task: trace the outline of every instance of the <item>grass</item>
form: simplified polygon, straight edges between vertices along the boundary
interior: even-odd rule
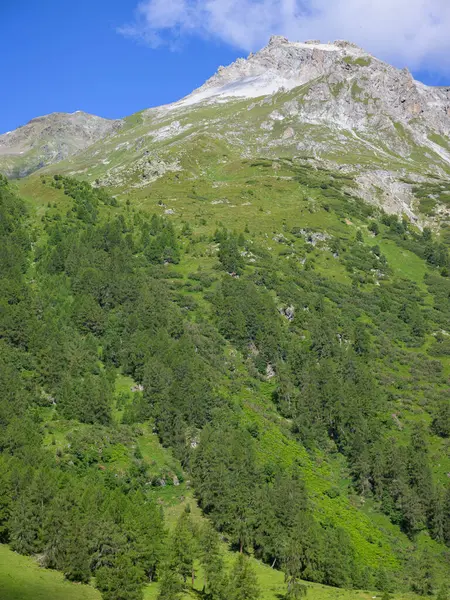
[[[286,586],[284,580],[284,574],[280,571],[262,563],[252,557],[248,557],[257,576],[261,594],[260,600],[281,600],[286,592]],[[307,587],[307,599],[312,600],[370,600],[376,597],[376,593],[366,591],[346,590],[308,582],[304,582]],[[185,507],[189,504],[192,519],[199,525],[204,519],[191,493],[187,492],[186,497],[178,504],[165,509],[165,515],[168,526],[172,529]],[[188,600],[194,598],[198,599],[204,584],[204,578],[201,567],[197,563],[196,572],[196,580],[194,590],[190,589],[182,596],[183,600]],[[144,591],[144,600],[156,600],[159,588],[159,583],[147,585]],[[236,553],[230,551],[224,542],[222,547],[225,564],[229,569],[236,558]],[[418,599],[413,594],[394,594],[393,599],[397,600]],[[385,517],[383,524],[393,527]]]
[[[430,140],[444,148],[444,149],[448,151],[450,150],[450,146],[449,139],[439,134],[435,133],[428,136]]]
[[[39,567],[35,559],[19,555],[13,552],[5,545],[0,545],[0,600],[101,600],[100,593],[90,586],[68,582],[61,573]]]
[[[250,557],[251,563],[256,573],[260,590],[260,600],[279,600],[283,598],[286,592],[283,573],[262,564]],[[315,584],[306,583],[308,600],[368,600],[372,598],[373,594],[366,592],[343,590]],[[198,569],[194,590],[190,589],[182,596],[183,600],[198,598],[203,588],[204,581],[202,571]],[[144,594],[144,600],[156,600],[158,592],[158,584],[154,584],[146,587]],[[231,555],[227,555],[225,559],[227,566],[231,564],[232,559]]]
[[[35,559],[31,557],[25,557],[12,552],[6,545],[0,545],[0,600],[101,600],[100,593],[91,586],[72,583],[67,581],[61,573],[39,567]],[[280,600],[286,590],[283,573],[267,566],[254,559],[249,558],[257,575],[261,593],[261,600]],[[308,591],[307,596],[308,600],[370,600],[376,596],[373,592],[338,589],[318,584],[306,583]],[[183,600],[198,598],[203,586],[204,579],[200,568],[198,568],[195,588],[183,595]],[[144,600],[156,600],[160,586],[156,583],[144,587]],[[184,505],[180,504],[178,509],[167,515],[169,524],[173,524]],[[392,597],[396,600],[413,600],[418,597],[411,594],[396,594]],[[225,552],[225,564],[230,565],[234,559],[235,555],[229,552]],[[198,509],[194,508],[194,516],[199,519]]]
[[[380,246],[381,251],[387,258],[389,266],[395,271],[396,275],[415,282],[423,291],[427,291],[424,282],[424,276],[429,270],[423,260],[413,253],[408,250],[400,248],[396,243],[390,240],[382,239],[380,235],[373,243]]]
[[[372,61],[370,57],[364,58],[366,57],[361,57],[355,58],[351,56],[345,56],[343,60],[346,64],[359,66],[364,67],[368,66],[370,65]]]

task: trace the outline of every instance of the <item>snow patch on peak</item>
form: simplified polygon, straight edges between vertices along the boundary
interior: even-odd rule
[[[208,99],[213,99],[219,102],[228,98],[255,98],[273,94],[283,89],[289,90],[300,85],[305,82],[301,78],[289,79],[269,73],[264,73],[259,75],[243,77],[220,86],[207,88],[202,90],[201,88],[184,99],[176,103],[177,106],[187,106],[201,102]]]

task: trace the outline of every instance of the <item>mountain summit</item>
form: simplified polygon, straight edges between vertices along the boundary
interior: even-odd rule
[[[318,39],[305,42],[289,42],[286,37],[272,36],[268,45],[255,54],[250,54],[247,59],[239,59],[227,67],[219,67],[218,72],[179,104],[186,105],[207,100],[223,101],[230,98],[255,98],[310,85],[302,115],[312,122],[324,122],[345,128],[379,126],[386,116],[406,122],[419,119],[426,125],[447,136],[450,132],[450,88],[429,87],[415,80],[407,68],[400,70],[376,58],[349,41],[339,40],[332,43],[321,43]],[[446,159],[450,159],[446,152]]]
[[[281,90],[289,90],[309,82],[332,71],[338,63],[346,59],[357,60],[372,58],[365,51],[350,42],[339,40],[333,43],[321,43],[318,39],[305,42],[289,42],[287,38],[280,36],[272,36],[268,45],[255,54],[251,53],[247,59],[240,58],[227,67],[220,66],[217,73],[185,99],[184,104],[198,102],[208,98],[247,97],[255,97],[272,94]]]

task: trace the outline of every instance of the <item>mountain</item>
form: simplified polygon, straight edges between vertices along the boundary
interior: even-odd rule
[[[450,248],[447,90],[429,88],[351,44],[293,43],[274,37],[265,49],[218,71],[205,85],[177,103],[140,112],[89,134],[96,117],[82,118],[77,138],[90,145],[13,182],[0,175],[0,482],[0,543],[8,544],[6,598],[15,599],[30,579],[44,591],[58,575],[31,573],[32,557],[70,580],[95,585],[104,600],[147,598],[295,598],[359,600],[395,594],[392,598],[446,597],[449,580],[450,524]],[[57,133],[70,116],[52,115],[37,123],[10,135],[19,152],[65,142]]]
[[[10,177],[22,177],[46,165],[60,161],[75,153],[85,149],[96,141],[105,137],[120,128],[121,120],[109,120],[79,111],[70,114],[66,113],[55,113],[35,118],[25,125],[13,131],[0,135],[0,161],[2,172]]]
[[[319,41],[291,42],[282,37],[272,37],[268,45],[258,52],[219,69],[205,84],[183,99],[172,104],[143,111],[121,121],[107,121],[85,115],[49,115],[38,128],[39,121],[0,138],[3,148],[0,163],[4,172],[20,174],[67,157],[68,161],[58,164],[57,170],[76,173],[124,194],[127,189],[147,188],[167,172],[180,172],[189,177],[198,177],[214,163],[220,165],[223,155],[238,158],[262,157],[271,158],[289,157],[314,167],[347,174],[353,178],[359,196],[389,212],[402,214],[420,225],[446,222],[448,215],[447,179],[450,173],[450,88],[429,87],[415,80],[407,69],[400,70],[372,56],[346,40],[322,45]],[[216,155],[198,151],[205,144],[220,147]],[[18,153],[24,144],[26,167],[19,167]]]

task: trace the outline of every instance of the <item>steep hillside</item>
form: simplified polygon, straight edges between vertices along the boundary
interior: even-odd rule
[[[129,493],[138,491],[166,506],[178,502],[188,478],[203,511],[217,527],[231,549],[240,547],[268,564],[289,569],[285,543],[292,540],[292,553],[305,552],[294,577],[349,588],[436,591],[447,578],[449,529],[448,374],[448,249],[433,237],[356,199],[349,177],[300,166],[290,159],[226,162],[214,179],[227,185],[227,194],[219,196],[206,177],[198,184],[166,175],[156,182],[152,194],[115,199],[99,189],[66,177],[34,176],[19,183],[32,212],[30,233],[38,240],[31,262],[20,263],[33,283],[32,299],[20,294],[3,326],[6,343],[4,357],[13,373],[22,365],[14,394],[30,404],[30,417],[41,423],[44,456],[49,453],[75,489],[85,489],[87,506],[94,492],[107,501],[110,487],[125,495],[126,524],[133,513]],[[2,521],[15,550],[48,553],[46,537],[17,536],[22,527],[34,532],[35,522],[21,521],[21,505],[11,498],[12,521]],[[13,418],[2,441],[7,481],[14,473],[8,454],[20,461],[28,443],[39,443],[35,437],[10,442],[17,425]],[[180,462],[169,458],[155,443],[154,431]],[[37,482],[22,490],[22,498],[39,497]],[[310,567],[306,542],[314,544],[316,560]],[[3,285],[6,296],[18,286]],[[124,373],[143,387],[132,393],[133,382]],[[41,465],[35,476],[41,478],[46,467]],[[285,506],[288,513],[271,512]],[[13,241],[22,238],[12,229]]]

